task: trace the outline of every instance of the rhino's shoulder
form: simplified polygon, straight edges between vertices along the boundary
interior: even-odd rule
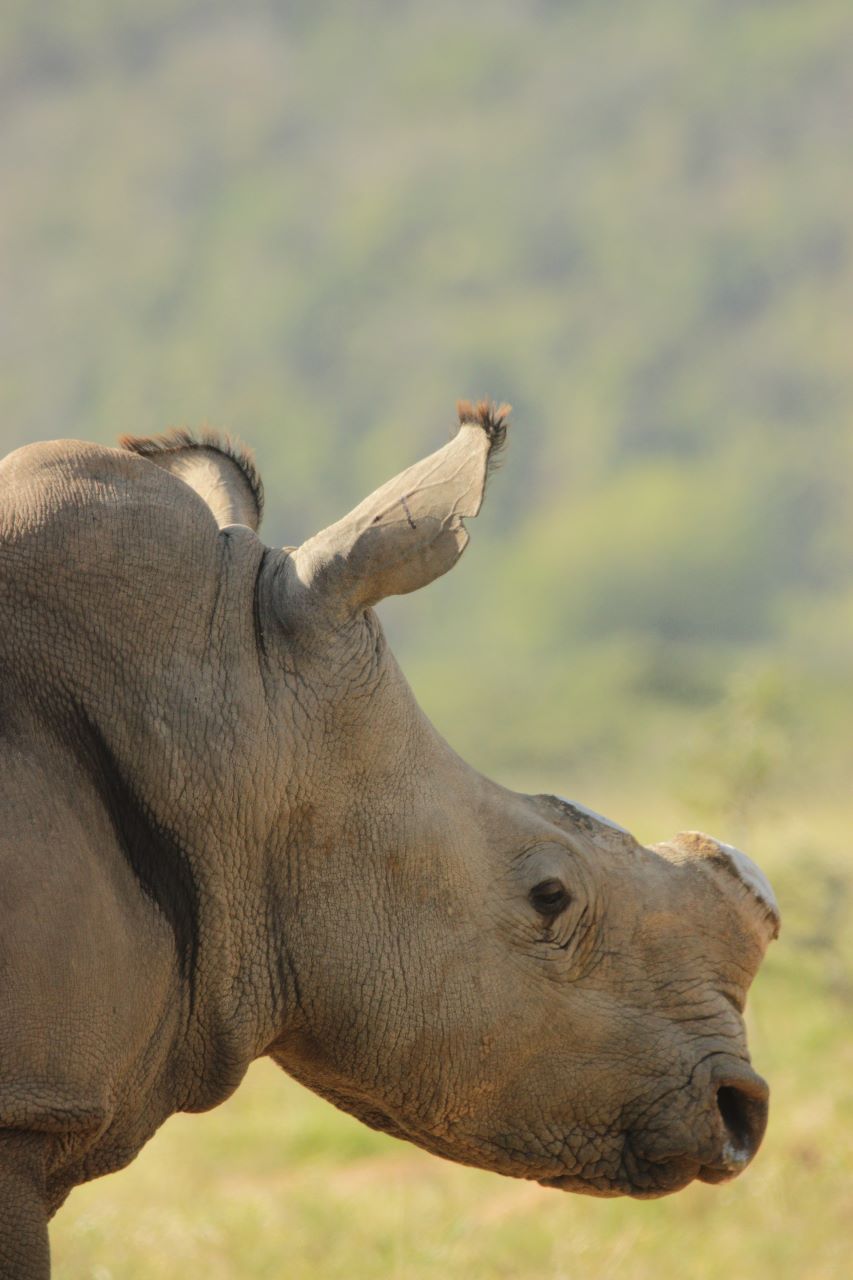
[[[217,529],[206,506],[186,485],[145,459],[128,451],[77,440],[60,440],[27,445],[8,455],[0,464],[0,531],[11,537],[47,525],[80,523],[82,517],[109,519],[117,526],[123,520],[136,520],[144,531],[146,510],[162,524],[170,512],[172,522],[189,531],[195,526],[213,535]]]
[[[61,577],[67,586],[71,572],[75,575],[75,588],[90,578],[97,588],[114,581],[117,591],[125,578],[141,587],[145,578],[158,577],[163,591],[181,579],[180,564],[193,565],[192,580],[200,585],[217,573],[221,550],[216,523],[208,507],[191,488],[169,473],[128,451],[75,440],[63,440],[24,446],[0,462],[0,578],[31,578],[35,561],[48,578]]]
[[[77,441],[61,441],[24,447],[0,462],[0,671],[19,676],[12,684],[53,688],[59,680],[63,687],[84,690],[86,706],[95,695],[116,699],[121,690],[140,689],[167,657],[176,669],[187,655],[202,653],[223,624],[214,620],[226,611],[230,620],[248,611],[229,608],[224,583],[225,542],[206,504],[182,481],[133,453]],[[252,578],[248,553],[247,564],[228,576],[229,584]]]

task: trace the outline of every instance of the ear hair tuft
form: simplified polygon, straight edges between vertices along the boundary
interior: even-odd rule
[[[158,455],[175,453],[202,448],[214,451],[228,458],[238,467],[251,491],[257,511],[257,523],[260,524],[264,503],[264,493],[262,481],[256,468],[252,451],[230,435],[223,435],[207,426],[197,431],[181,428],[173,428],[164,433],[147,437],[121,435],[118,442],[120,447],[146,458],[154,458]]]
[[[500,464],[499,456],[505,447],[511,405],[504,403],[497,405],[487,399],[482,399],[475,405],[466,400],[459,400],[456,407],[460,426],[469,425],[478,425],[485,431],[489,440],[488,475]]]

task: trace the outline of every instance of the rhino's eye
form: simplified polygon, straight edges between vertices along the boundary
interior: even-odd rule
[[[532,888],[529,894],[529,900],[538,913],[547,918],[552,919],[565,910],[571,900],[571,896],[561,881],[557,879],[549,879],[541,882]]]

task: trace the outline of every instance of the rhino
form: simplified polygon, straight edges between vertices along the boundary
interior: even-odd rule
[[[270,548],[257,537],[264,492],[249,452],[210,432],[123,439],[117,449],[68,440],[23,447],[0,465],[0,1277],[41,1280],[49,1274],[48,1222],[74,1185],[125,1166],[171,1113],[204,1111],[229,1098],[253,1060],[266,1054],[300,1082],[367,1124],[453,1160],[585,1195],[652,1197],[737,1175],[755,1154],[766,1126],[768,1087],[751,1067],[742,1014],[747,991],[780,921],[770,884],[744,853],[694,831],[645,848],[622,826],[559,796],[520,794],[484,777],[455,754],[421,711],[388,646],[373,606],[385,597],[421,589],[457,563],[508,430],[507,408],[463,403],[450,441],[379,488],[346,517],[296,547]]]

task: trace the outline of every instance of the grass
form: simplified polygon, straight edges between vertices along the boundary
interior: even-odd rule
[[[853,871],[847,858],[848,815],[790,804],[754,831],[751,847],[758,848],[781,898],[785,927],[755,984],[748,1012],[753,1058],[773,1087],[769,1132],[754,1165],[740,1180],[719,1189],[698,1184],[671,1198],[649,1203],[589,1200],[455,1166],[366,1129],[302,1089],[267,1062],[256,1063],[233,1100],[205,1117],[178,1116],[169,1121],[127,1171],[75,1190],[52,1226],[56,1280],[176,1280],[203,1275],[209,1280],[352,1280],[474,1277],[480,1280],[645,1280],[747,1277],[751,1280],[836,1280],[848,1274],[853,1240],[853,963]]]

